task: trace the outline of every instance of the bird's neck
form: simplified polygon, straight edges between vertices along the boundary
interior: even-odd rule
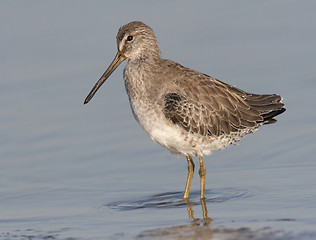
[[[133,64],[145,64],[156,63],[161,60],[160,55],[160,51],[155,50],[153,51],[147,50],[149,51],[144,51],[137,54],[138,55],[130,59],[130,62]]]
[[[155,66],[159,65],[160,60],[161,62],[160,53],[154,52],[156,53],[152,53],[148,52],[148,53],[139,54],[138,56],[128,60],[127,68],[132,72],[135,74],[137,71],[137,74],[141,74],[142,75],[146,73],[147,74],[154,72],[155,68]]]
[[[147,91],[143,92],[141,91],[152,87],[151,83],[155,80],[156,66],[160,66],[159,61],[161,61],[160,57],[153,57],[153,55],[148,56],[144,56],[139,58],[134,58],[129,60],[124,70],[124,76],[126,88],[128,93],[131,98],[133,98],[140,94],[147,94]]]

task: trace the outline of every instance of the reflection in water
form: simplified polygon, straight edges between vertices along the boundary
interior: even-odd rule
[[[212,219],[208,217],[208,213],[206,204],[205,199],[200,199],[201,203],[203,215],[204,224],[207,225],[212,221]],[[191,202],[188,200],[184,200],[187,204],[187,209],[189,218],[195,220],[192,222],[199,222],[199,218],[195,218],[194,216],[194,212],[192,208],[196,203],[192,202]]]

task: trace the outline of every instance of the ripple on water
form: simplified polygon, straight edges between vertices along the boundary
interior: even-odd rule
[[[171,208],[178,207],[187,206],[187,202],[182,200],[183,192],[167,192],[163,193],[147,196],[140,199],[134,199],[123,201],[117,201],[104,205],[110,208],[124,211],[129,210],[133,210],[143,208]],[[255,191],[250,190],[246,189],[228,188],[222,188],[220,189],[216,189],[206,190],[206,203],[219,203],[233,200],[243,198],[247,198],[255,195]],[[196,204],[200,204],[200,191],[191,191],[190,194],[190,203]]]

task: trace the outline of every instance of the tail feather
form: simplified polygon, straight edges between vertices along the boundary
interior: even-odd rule
[[[272,117],[274,117],[286,111],[285,107],[280,109],[271,111],[271,112],[260,115],[264,118],[263,119],[264,124],[268,124],[276,122],[277,120]]]
[[[276,122],[277,121],[273,118],[276,116],[282,113],[287,110],[284,107],[284,103],[282,103],[282,97],[276,94],[270,94],[262,95],[254,94],[250,94],[246,96],[246,102],[251,106],[259,111],[260,115],[263,119],[257,123],[263,122],[263,124],[268,124]]]
[[[251,106],[257,109],[262,115],[268,112],[269,112],[274,109],[282,109],[284,106],[284,104],[279,102],[280,103],[272,103],[265,105],[260,105],[252,104]]]
[[[216,81],[220,82],[222,86],[223,84],[227,89],[234,92],[245,100],[247,104],[256,109],[259,113],[262,118],[263,119],[257,122],[258,123],[269,124],[278,121],[274,119],[274,117],[286,111],[284,107],[284,103],[282,102],[282,98],[280,95],[274,94],[262,94],[264,95],[249,93],[244,91],[240,89],[221,81],[216,79]]]
[[[282,99],[281,96],[274,94],[270,95],[254,95],[246,96],[246,100],[248,104],[252,105],[256,105],[258,106],[262,105],[266,105],[270,103],[274,103],[281,102]]]

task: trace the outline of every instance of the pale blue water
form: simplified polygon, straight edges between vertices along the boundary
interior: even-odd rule
[[[1,56],[0,63],[0,239],[194,239],[203,237],[212,239],[316,239],[316,127],[315,94],[316,88],[315,3],[310,1],[256,1],[252,2],[220,1],[188,2],[180,1],[152,3],[148,2],[60,1],[8,1],[0,3]],[[205,158],[207,171],[206,190],[208,215],[213,221],[209,224],[202,220],[202,212],[199,200],[199,177],[196,170],[193,180],[190,200],[195,203],[192,207],[196,220],[189,219],[187,205],[181,200],[187,173],[186,158],[178,158],[151,141],[133,118],[125,91],[122,76],[123,64],[112,75],[89,104],[84,106],[83,101],[114,56],[116,49],[115,37],[118,27],[132,20],[142,20],[155,30],[163,56],[237,86],[247,91],[261,93],[278,93],[283,96],[287,111],[278,117],[278,123],[263,127],[255,133],[244,138],[239,144]]]

